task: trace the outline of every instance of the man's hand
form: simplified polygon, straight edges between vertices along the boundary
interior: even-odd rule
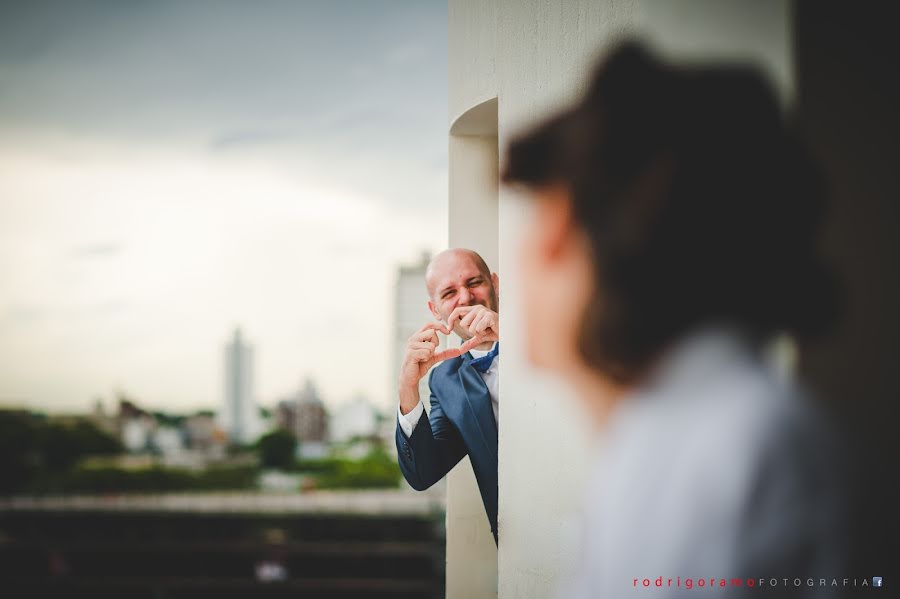
[[[471,338],[459,347],[436,351],[439,344],[438,331],[448,335],[451,331],[445,324],[438,322],[429,322],[410,337],[407,343],[401,367],[399,386],[401,412],[405,414],[412,410],[419,402],[418,385],[420,380],[435,363],[462,355],[486,340],[476,337]]]
[[[447,319],[447,326],[467,342],[476,339],[480,340],[469,348],[474,347],[483,343],[493,341],[499,341],[499,315],[495,312],[482,305],[462,306],[453,310]]]

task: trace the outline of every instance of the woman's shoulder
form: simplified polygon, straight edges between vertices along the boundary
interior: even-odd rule
[[[684,572],[704,565],[724,574],[772,572],[774,568],[801,558],[817,564],[828,560],[819,558],[835,555],[834,531],[840,520],[840,480],[835,440],[814,399],[794,382],[773,372],[763,363],[743,353],[703,352],[705,364],[688,366],[633,397],[613,419],[592,479],[597,528],[616,538],[623,560]],[[797,547],[807,547],[812,555],[797,555]]]

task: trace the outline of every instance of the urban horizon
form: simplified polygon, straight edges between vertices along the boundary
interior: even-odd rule
[[[217,414],[221,412],[224,400],[225,389],[222,383],[225,372],[224,363],[221,369],[216,392],[211,391],[212,399],[174,406],[133,392],[127,384],[111,385],[107,392],[98,392],[88,398],[78,400],[84,404],[79,407],[75,401],[66,403],[65,407],[38,401],[30,401],[25,397],[17,402],[16,398],[0,397],[0,410],[22,410],[50,415],[84,415],[95,411],[99,403],[105,411],[114,411],[122,400],[130,401],[150,411],[169,414],[188,415],[211,411]],[[273,411],[286,398],[294,394],[305,385],[313,383],[323,403],[333,410],[362,398],[384,413],[391,413],[395,407],[396,397],[387,397],[387,391],[378,392],[374,387],[358,389],[338,397],[322,392],[322,385],[311,372],[299,371],[295,387],[282,390],[279,394],[263,397],[255,389],[252,398],[257,409]],[[252,333],[246,335],[246,328],[238,324],[231,329],[231,335],[238,331],[245,334],[245,340],[255,350],[261,349],[253,341]],[[219,348],[211,353],[221,356],[221,350],[231,342],[231,337],[226,337]],[[412,268],[408,265],[399,265],[396,272]],[[259,370],[258,365],[253,364],[254,373]],[[420,257],[429,255],[426,251],[420,253]],[[398,340],[391,340],[384,345],[390,345]],[[380,385],[387,390],[390,385]],[[421,270],[421,263],[416,266]],[[396,322],[392,328],[397,329]],[[424,280],[422,286],[424,293]]]
[[[238,324],[257,348],[255,399],[268,406],[311,376],[329,405],[336,406],[362,393],[386,409],[392,380],[392,280],[399,264],[415,261],[420,252],[442,249],[447,237],[447,5],[439,2],[375,4],[355,1],[351,10],[328,4],[286,4],[274,12],[234,3],[215,7],[170,2],[149,6],[61,5],[51,10],[29,5],[7,7],[0,25],[0,64],[5,92],[0,99],[0,336],[0,405],[60,413],[87,411],[99,397],[108,402],[118,389],[159,410],[215,409],[222,397],[220,348]],[[344,32],[340,42],[327,32]]]

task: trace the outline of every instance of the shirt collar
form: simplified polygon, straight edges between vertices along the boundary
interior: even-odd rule
[[[496,345],[496,342],[494,342],[490,349],[486,350],[471,349],[469,352],[473,358],[477,359],[486,355],[492,351]]]

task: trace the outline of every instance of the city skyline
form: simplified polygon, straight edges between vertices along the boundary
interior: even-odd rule
[[[24,409],[38,413],[63,416],[87,415],[97,410],[98,406],[106,412],[114,412],[121,401],[134,403],[149,411],[162,413],[174,416],[183,416],[201,413],[218,414],[223,406],[223,393],[228,393],[221,383],[218,392],[209,405],[192,402],[184,406],[166,406],[155,403],[152,397],[138,396],[126,386],[111,387],[97,392],[72,409],[55,409],[21,403],[3,403],[0,397],[0,410],[9,409]],[[340,410],[351,404],[363,401],[369,403],[387,413],[393,413],[393,394],[385,406],[380,400],[382,396],[374,388],[372,394],[360,389],[339,397],[318,393],[320,382],[307,371],[300,370],[292,384],[269,395],[263,396],[256,392],[252,393],[253,404],[256,409],[272,412],[288,397],[292,396],[309,385],[313,385],[320,399],[329,411]],[[224,336],[222,341],[227,353],[229,346],[234,340],[234,332],[239,330],[242,338],[246,341],[244,327],[235,326],[229,335]],[[227,377],[227,371],[220,367],[219,378]],[[216,348],[221,357],[222,347]],[[257,349],[252,344],[251,349]]]
[[[59,412],[87,411],[96,399],[121,391],[161,410],[216,409],[221,395],[220,349],[235,326],[241,326],[258,348],[257,400],[266,406],[308,376],[314,377],[326,401],[339,403],[362,392],[385,409],[392,401],[384,395],[394,374],[390,354],[393,283],[397,267],[446,244],[447,144],[446,3],[351,3],[340,6],[284,3],[275,12],[238,4],[192,3],[59,5],[49,12],[31,4],[0,8],[0,283],[0,406]]]

